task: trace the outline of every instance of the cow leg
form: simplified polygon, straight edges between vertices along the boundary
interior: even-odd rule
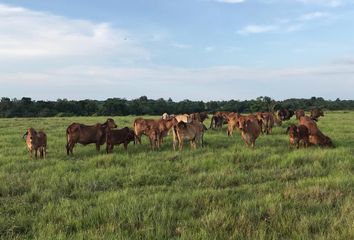
[[[124,149],[127,151],[128,142],[124,142]]]
[[[66,145],[67,155],[71,154],[70,153],[70,150],[69,143],[68,141]]]
[[[183,141],[179,141],[179,150],[182,150],[183,149],[183,145],[184,141],[182,140]]]
[[[37,159],[38,155],[38,151],[37,153],[38,149],[35,149],[35,158]]]

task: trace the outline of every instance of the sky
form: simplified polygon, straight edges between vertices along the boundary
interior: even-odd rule
[[[114,97],[132,99],[144,96],[154,99],[163,98],[177,100],[243,100],[266,96],[276,99],[322,97],[326,99],[354,99],[354,0],[128,0],[69,0],[54,1],[42,0],[0,0],[0,97],[21,98],[25,96],[37,100],[78,99],[92,99],[103,100]]]

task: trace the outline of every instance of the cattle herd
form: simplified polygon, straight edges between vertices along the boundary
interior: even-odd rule
[[[67,127],[66,134],[67,143],[66,145],[67,155],[73,155],[73,149],[76,143],[85,145],[94,143],[98,152],[100,150],[100,146],[106,143],[106,152],[111,153],[115,145],[123,144],[126,150],[129,142],[141,143],[141,136],[145,135],[149,138],[151,149],[159,149],[163,142],[163,140],[171,131],[173,136],[173,149],[183,150],[184,141],[189,141],[192,148],[203,147],[203,140],[204,134],[207,128],[203,123],[205,119],[209,118],[206,112],[178,115],[169,115],[165,112],[160,119],[153,119],[135,118],[132,129],[125,127],[119,130],[113,118],[109,118],[103,123],[98,123],[94,125],[86,125],[79,123],[73,123]],[[311,110],[310,116],[306,116],[303,110],[294,111],[286,109],[280,109],[277,114],[270,112],[258,112],[255,114],[244,115],[234,112],[216,112],[211,118],[210,129],[222,129],[223,124],[227,124],[227,135],[232,137],[234,129],[238,129],[241,133],[241,137],[247,146],[255,147],[256,139],[262,134],[271,134],[273,126],[280,126],[282,122],[290,119],[295,114],[296,118],[299,122],[299,125],[291,124],[287,129],[289,137],[290,146],[299,148],[300,146],[307,147],[311,145],[318,145],[322,147],[334,147],[331,139],[320,131],[316,123],[320,116],[324,116],[323,111],[319,109]],[[37,131],[32,128],[28,128],[27,132],[23,136],[26,140],[27,147],[31,158],[34,151],[36,159],[39,153],[41,158],[46,157],[47,141],[47,135],[42,131]]]

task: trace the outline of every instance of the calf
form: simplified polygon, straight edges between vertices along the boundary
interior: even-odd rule
[[[258,122],[256,118],[252,116],[240,116],[237,123],[238,127],[241,131],[242,138],[246,145],[249,146],[255,147],[255,142],[258,137],[260,134],[261,130]]]
[[[308,147],[309,143],[309,132],[307,127],[303,125],[296,126],[294,123],[287,128],[287,133],[289,133],[290,146],[292,146],[296,145],[297,148],[299,148],[300,142],[302,142],[304,147]]]
[[[124,145],[125,150],[127,150],[127,147],[129,143],[133,141],[135,145],[135,136],[134,131],[128,128],[129,127],[125,127],[121,129],[113,130],[107,129],[106,136],[106,152],[107,154],[112,152],[114,145],[119,145],[123,143]]]
[[[37,131],[33,128],[28,128],[27,132],[24,134],[23,139],[26,135],[26,142],[28,151],[30,154],[30,156],[32,159],[33,151],[35,152],[35,157],[37,160],[38,152],[39,151],[41,159],[42,158],[46,158],[47,152],[47,138],[46,134],[42,131],[36,132]]]

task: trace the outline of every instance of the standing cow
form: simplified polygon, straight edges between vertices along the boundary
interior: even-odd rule
[[[96,150],[99,151],[101,146],[106,142],[106,133],[108,129],[112,129],[117,127],[113,119],[109,118],[103,123],[98,123],[94,125],[86,125],[78,123],[73,123],[67,128],[66,133],[67,142],[66,147],[67,151],[67,155],[73,155],[73,149],[76,143],[79,143],[85,145],[93,143],[96,144]]]
[[[33,151],[35,152],[35,157],[37,160],[38,152],[39,151],[41,159],[46,157],[47,143],[47,138],[46,134],[42,131],[37,132],[34,128],[28,128],[27,132],[23,135],[23,139],[26,135],[26,142],[28,151],[30,154],[30,156],[32,159]]]

